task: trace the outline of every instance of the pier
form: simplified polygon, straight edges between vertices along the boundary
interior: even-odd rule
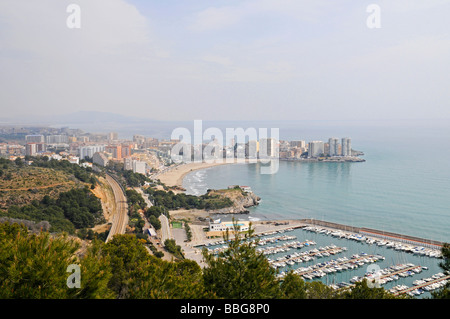
[[[409,293],[416,290],[424,288],[431,285],[438,284],[445,280],[449,280],[450,279],[450,275],[449,275],[429,281],[422,284],[412,286],[394,293],[392,294],[397,295],[407,293]]]
[[[370,255],[366,255],[364,256],[360,256],[349,259],[340,260],[336,260],[330,261],[330,264],[326,266],[320,267],[318,267],[306,270],[300,271],[298,271],[295,273],[302,276],[307,275],[313,273],[317,271],[322,271],[326,269],[332,268],[333,270],[342,271],[335,267],[337,267],[348,264],[352,264],[355,267],[359,267],[363,265],[364,264],[369,264],[374,263],[384,258],[382,256]]]

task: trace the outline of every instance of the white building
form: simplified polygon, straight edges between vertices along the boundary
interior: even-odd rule
[[[324,154],[324,142],[322,141],[310,141],[308,145],[308,157],[318,157]]]
[[[259,141],[259,156],[260,158],[269,157],[274,157],[278,156],[278,141],[274,138],[261,138]]]
[[[68,136],[66,135],[50,135],[46,136],[46,143],[49,144],[67,144],[68,142]]]
[[[338,156],[339,154],[339,139],[334,137],[333,138],[329,138],[329,155],[332,156]]]
[[[44,136],[42,135],[26,135],[25,137],[25,141],[28,143],[44,143]]]
[[[259,150],[259,142],[255,140],[250,140],[246,145],[246,153],[245,155],[249,158],[257,158]]]
[[[146,162],[139,161],[131,158],[125,158],[124,161],[124,170],[131,170],[135,173],[139,173],[145,175],[146,175]]]
[[[133,172],[135,173],[139,173],[145,175],[146,175],[146,163],[141,161],[133,160],[133,166],[132,164]]]
[[[68,159],[69,162],[73,164],[79,164],[79,162],[80,158],[76,156],[69,156]]]
[[[92,158],[95,153],[98,152],[104,152],[105,150],[105,145],[90,145],[86,146],[81,146],[79,149],[79,155],[80,159],[85,159],[85,157],[87,157]]]
[[[351,139],[347,137],[343,138],[342,139],[342,156],[350,156],[352,155],[351,146]]]
[[[100,152],[97,152],[92,155],[93,163],[97,164],[104,167],[107,165],[108,165],[109,160],[107,156],[104,153]]]
[[[209,223],[209,231],[218,231],[223,232],[229,230],[230,232],[234,230],[234,227],[233,222],[221,222],[220,219]],[[239,231],[248,231],[249,229],[249,222],[247,221],[236,221],[238,222],[234,222],[239,226]]]

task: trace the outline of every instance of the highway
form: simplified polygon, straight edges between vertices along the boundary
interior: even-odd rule
[[[119,234],[124,234],[126,227],[128,223],[128,212],[127,201],[125,195],[117,181],[108,174],[106,174],[106,179],[113,191],[114,196],[116,204],[115,206],[115,210],[113,214],[112,226],[106,241],[107,242],[112,239],[114,235]]]

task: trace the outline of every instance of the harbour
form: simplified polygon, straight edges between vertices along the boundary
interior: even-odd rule
[[[395,295],[404,294],[417,298],[431,297],[430,293],[438,289],[447,283],[450,277],[444,274],[439,266],[441,258],[441,248],[443,243],[426,239],[365,228],[357,227],[317,220],[304,219],[294,222],[284,222],[285,227],[279,230],[258,232],[258,222],[255,222],[255,248],[267,258],[271,267],[276,269],[278,278],[282,280],[290,270],[299,275],[306,281],[319,280],[335,289],[353,286],[356,282],[366,279],[376,287],[382,287]],[[206,247],[210,253],[216,254],[227,248],[227,244],[222,238],[205,245],[200,245],[196,248]],[[280,220],[277,225],[283,224]]]

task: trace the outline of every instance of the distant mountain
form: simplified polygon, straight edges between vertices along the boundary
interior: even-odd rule
[[[19,118],[0,118],[0,125],[46,126],[53,127],[67,127],[75,129],[80,129],[86,132],[93,133],[100,133],[115,132],[119,133],[119,138],[130,138],[135,134],[140,134],[151,137],[162,138],[169,138],[173,129],[184,124],[180,122],[160,121],[152,119],[140,117],[128,116],[109,112],[89,111],[79,111],[67,114],[59,115],[46,114],[45,116],[28,116],[24,115]]]

